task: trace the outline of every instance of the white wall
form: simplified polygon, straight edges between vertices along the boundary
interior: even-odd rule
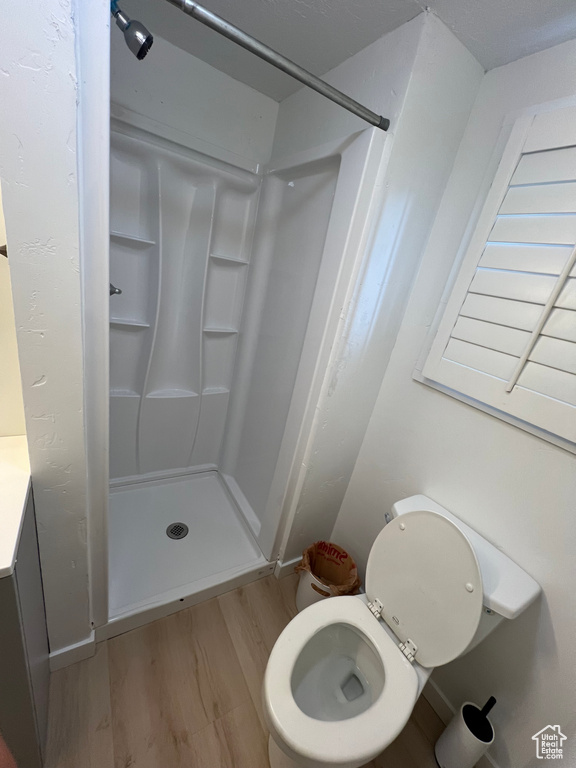
[[[324,80],[377,113],[391,120],[390,134],[394,134],[404,101],[425,17],[420,16],[381,38],[323,76]],[[272,156],[275,160],[318,145],[330,142],[368,128],[367,123],[314,91],[304,87],[280,103]]]
[[[344,443],[339,438],[325,454],[314,450],[315,443],[323,436],[317,418],[293,473],[284,505],[279,538],[279,553],[282,562],[286,563],[300,556],[302,551],[310,542],[327,535],[333,524],[362,440],[385,367],[379,370],[379,358],[373,358],[377,366],[367,367],[366,345],[371,339],[374,314],[377,310],[378,296],[388,267],[390,251],[378,259],[370,259],[375,233],[371,231],[366,235],[367,243],[358,287],[353,296],[347,295],[345,310],[349,316],[341,343],[331,356],[320,398],[327,404],[326,389],[337,389],[329,383],[355,379],[363,373],[364,392],[353,408],[353,418],[346,422],[348,432]],[[387,164],[393,149],[417,51],[425,23],[425,16],[422,15],[384,36],[325,75],[323,79],[390,120],[391,124],[387,133],[382,167],[377,175],[380,189],[374,193],[375,207],[372,216],[377,221],[387,195],[383,176],[388,174]],[[271,164],[306,150],[369,128],[367,123],[309,89],[303,88],[280,103]],[[322,462],[325,457],[332,469],[330,480],[310,495],[308,488],[315,483],[308,468],[310,461]],[[335,411],[336,423],[350,412],[350,402]],[[378,265],[373,278],[368,271],[368,263]],[[362,292],[361,288],[367,282],[376,289]],[[337,471],[343,465],[344,473]],[[394,187],[390,198],[394,200]]]
[[[88,572],[86,530],[86,472],[83,421],[83,394],[81,292],[79,268],[79,222],[76,144],[77,136],[77,78],[72,6],[68,0],[32,0],[24,13],[13,3],[3,7],[2,80],[2,118],[0,122],[0,172],[3,182],[4,208],[9,230],[10,261],[29,447],[37,512],[50,643],[52,649],[77,642],[89,634]]]
[[[9,267],[8,260],[0,255],[0,348],[2,356],[2,372],[0,376],[0,436],[19,435],[25,433],[25,425],[19,365]],[[6,244],[6,230],[3,212],[1,193],[0,188],[0,245]]]
[[[485,76],[448,185],[446,189],[362,448],[332,536],[353,554],[363,568],[371,545],[384,523],[384,514],[395,500],[422,492],[458,515],[519,563],[543,586],[543,597],[514,622],[506,623],[472,653],[434,673],[433,678],[454,707],[468,699],[482,704],[491,693],[499,700],[492,717],[498,736],[491,752],[500,768],[521,768],[538,765],[531,736],[547,724],[559,724],[568,738],[563,765],[576,765],[576,710],[573,703],[576,686],[576,613],[574,609],[576,589],[576,526],[574,522],[576,491],[576,456],[412,380],[412,373],[447,280],[506,113],[527,106],[576,94],[576,40],[490,72]]]
[[[208,143],[206,149],[210,152],[210,145],[227,150],[233,155],[261,163],[267,162],[270,156],[278,107],[277,102],[232,78],[157,36],[145,60],[138,61],[126,46],[121,32],[114,24],[111,31],[111,96],[112,102],[165,125],[181,133],[176,139],[186,144],[187,135]]]
[[[305,475],[282,558],[286,561],[296,558],[311,541],[328,536],[336,520],[394,343],[408,294],[483,73],[479,64],[435,16],[424,14],[388,35],[338,68],[335,85],[361,86],[359,91],[350,91],[362,101],[379,100],[385,114],[393,114],[391,155],[381,187],[381,212],[358,284],[351,298],[344,336],[333,355],[318,408],[317,427],[308,444]],[[275,149],[301,142],[305,127],[301,119],[309,117],[313,126],[318,117],[316,110],[330,110],[322,99],[309,105],[306,111],[292,109],[292,102],[309,96],[300,92],[287,100],[288,117],[284,118],[285,102],[281,105]],[[350,129],[348,114],[344,112],[338,130]],[[392,88],[398,101],[384,104]],[[336,121],[328,122],[328,131],[336,129]],[[389,82],[393,72],[399,82]],[[317,130],[316,139],[325,132]],[[292,134],[285,132],[292,125]]]
[[[6,228],[4,215],[3,210],[2,202],[1,185],[0,188],[0,245],[4,245],[6,242]]]

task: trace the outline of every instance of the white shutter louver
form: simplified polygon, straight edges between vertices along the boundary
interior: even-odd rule
[[[576,107],[522,117],[514,126],[423,371],[424,377],[576,444]]]

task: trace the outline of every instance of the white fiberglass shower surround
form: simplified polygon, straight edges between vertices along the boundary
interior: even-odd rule
[[[342,324],[342,308],[359,267],[361,243],[366,236],[374,180],[380,169],[385,134],[372,128],[336,143],[290,157],[267,169],[219,158],[177,143],[124,109],[121,118],[113,120],[111,137],[110,282],[122,292],[110,296],[110,452],[108,636],[272,572],[278,551],[280,524],[289,489],[295,485],[330,353]],[[183,523],[185,538],[175,539],[166,534],[171,523]]]

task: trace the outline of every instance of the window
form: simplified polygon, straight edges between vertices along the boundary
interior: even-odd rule
[[[422,372],[423,378],[503,413],[572,443],[576,443],[576,107],[523,116],[515,123]]]

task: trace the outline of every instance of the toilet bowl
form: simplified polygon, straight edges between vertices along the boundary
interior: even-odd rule
[[[385,739],[391,741],[400,733],[416,701],[418,693],[418,678],[414,668],[361,600],[352,596],[332,598],[307,608],[293,619],[275,644],[268,662],[264,682],[265,717],[271,736],[286,754],[298,764],[310,768],[335,765],[351,768],[364,764],[381,751],[382,731],[386,731]]]
[[[359,768],[372,760],[396,738],[408,720],[417,699],[433,668],[459,657],[496,626],[493,616],[513,618],[535,599],[541,589],[536,582],[506,556],[448,512],[424,496],[415,496],[394,505],[395,518],[379,533],[370,552],[366,573],[366,596],[334,597],[307,607],[292,620],[278,638],[269,658],[263,685],[263,711],[270,734],[269,752],[271,768],[301,767],[306,768]]]

